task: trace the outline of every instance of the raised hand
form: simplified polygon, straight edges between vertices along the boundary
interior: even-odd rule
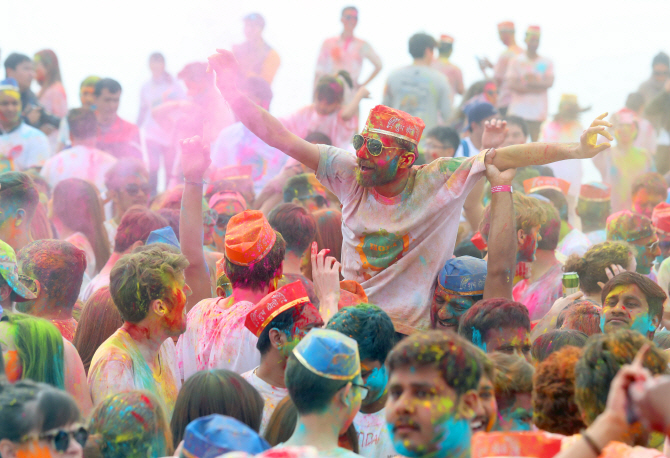
[[[184,176],[187,181],[198,182],[202,180],[206,171],[211,164],[210,150],[208,145],[203,145],[200,136],[195,136],[190,138],[184,139],[179,142],[182,153],[182,171]]]
[[[580,144],[576,150],[577,158],[590,158],[607,149],[612,145],[608,142],[597,144],[597,139],[598,135],[604,136],[607,140],[612,141],[613,137],[607,130],[608,127],[612,127],[612,124],[605,120],[604,119],[608,113],[603,113],[594,120],[588,129],[584,131],[580,138]]]
[[[497,148],[502,144],[506,137],[508,131],[507,122],[499,119],[494,119],[485,122],[485,129],[482,138],[482,149]]]
[[[515,176],[516,170],[514,167],[501,172],[493,163],[496,152],[497,151],[493,150],[486,154],[485,159],[486,172],[486,177],[492,186],[510,185]]]
[[[340,296],[339,275],[340,263],[333,257],[327,256],[330,250],[322,250],[318,252],[317,242],[313,242],[311,248],[312,275],[315,292],[320,301],[320,312],[325,323],[337,312]]]
[[[224,97],[237,91],[236,83],[240,77],[241,71],[238,63],[231,51],[221,49],[217,49],[217,53],[208,57],[208,72],[215,72],[216,78],[216,85]]]

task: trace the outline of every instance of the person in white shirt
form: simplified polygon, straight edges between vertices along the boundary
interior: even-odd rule
[[[52,189],[61,181],[71,178],[79,178],[94,184],[101,193],[106,191],[105,182],[105,174],[118,162],[115,157],[96,148],[96,135],[97,123],[95,115],[91,110],[85,108],[71,109],[67,117],[72,147],[52,157],[46,161],[40,172]]]
[[[386,421],[386,412],[385,407],[388,395],[387,387],[388,379],[388,373],[385,365],[386,357],[393,347],[395,340],[395,331],[390,317],[380,308],[374,305],[365,303],[343,308],[329,320],[327,328],[337,331],[356,340],[361,360],[361,376],[370,392],[362,402],[360,412],[354,417],[354,425],[358,434],[359,444],[359,454],[367,458],[388,458],[396,455]]]
[[[51,152],[47,136],[39,130],[26,124],[21,117],[22,103],[18,83],[12,78],[8,78],[0,82],[0,173],[14,170],[23,171],[33,166],[41,166],[49,157]]]
[[[312,304],[302,283],[297,281],[280,288],[264,297],[248,315],[244,326],[258,338],[256,346],[261,356],[261,365],[241,375],[260,393],[264,400],[264,407],[260,433],[264,433],[271,416],[279,402],[288,395],[284,377],[288,356],[302,338],[313,328],[324,325],[318,309]]]

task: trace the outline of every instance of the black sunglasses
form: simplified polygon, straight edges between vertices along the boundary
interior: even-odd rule
[[[363,137],[362,135],[356,134],[353,138],[352,143],[354,147],[357,151],[366,145],[368,152],[373,156],[379,156],[383,150],[387,148],[394,149],[402,149],[398,147],[390,147],[384,146],[380,140]]]
[[[361,397],[362,400],[365,400],[369,392],[369,388],[367,386],[358,384],[352,383],[352,386],[358,388],[362,390]]]
[[[75,430],[69,431],[58,429],[48,431],[39,435],[39,439],[50,441],[55,450],[62,453],[68,450],[71,438],[75,439],[83,448],[87,441],[89,434],[86,428],[81,426]]]
[[[132,183],[131,183],[125,186],[125,192],[130,196],[136,196],[141,190],[145,195],[149,195],[151,191],[151,188],[149,184],[139,185]]]

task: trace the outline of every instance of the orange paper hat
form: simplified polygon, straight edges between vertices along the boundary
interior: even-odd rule
[[[560,452],[563,436],[542,431],[530,432],[512,431],[510,432],[479,432],[473,435],[471,441],[471,454],[472,458],[479,458],[499,456],[516,457],[525,457],[552,458]]]
[[[652,215],[652,223],[660,240],[666,241],[670,240],[670,203],[662,202],[654,208]]]
[[[340,282],[340,299],[338,303],[338,310],[350,306],[354,306],[359,304],[368,302],[368,298],[362,286],[358,282],[351,280],[345,280]]]
[[[448,35],[444,34],[440,36],[440,42],[445,43],[452,43],[454,42],[454,38]]]
[[[425,126],[424,122],[420,118],[414,117],[405,112],[382,105],[378,105],[371,110],[362,133],[377,133],[391,136],[408,141],[414,144],[418,144]]]
[[[531,25],[533,26],[529,26],[527,30],[527,34],[538,35],[540,35],[541,31],[540,27],[539,26]]]
[[[504,22],[500,22],[497,26],[499,31],[515,31],[515,26],[513,22],[511,21],[502,21]]]
[[[304,286],[301,281],[296,281],[282,287],[266,296],[257,303],[256,307],[249,312],[245,321],[245,327],[258,337],[272,320],[280,314],[292,308],[296,308],[295,313],[306,319],[303,325],[314,324],[318,326],[324,324],[318,311],[315,306],[311,304]]]
[[[571,185],[568,181],[555,177],[539,176],[528,179],[523,182],[524,192],[528,194],[545,189],[553,189],[563,193],[566,196]]]
[[[264,216],[262,212],[254,210],[247,210],[232,217],[228,223],[225,238],[225,255],[228,260],[234,264],[244,266],[248,266],[258,261],[266,256],[272,248],[276,240],[276,234]]]
[[[579,198],[583,200],[598,202],[603,202],[611,200],[611,189],[609,185],[603,183],[595,182],[583,184],[580,189],[580,193]]]

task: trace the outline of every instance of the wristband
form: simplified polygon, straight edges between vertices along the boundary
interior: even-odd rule
[[[586,430],[582,430],[581,435],[582,437],[596,455],[599,456],[602,454],[602,450],[598,447],[594,440],[587,434]]]
[[[200,182],[189,181],[189,180],[184,179],[184,183],[198,186],[202,186],[208,183],[204,181],[204,180]]]
[[[508,185],[502,185],[498,186],[495,186],[491,187],[491,193],[502,192],[512,192],[512,186]]]

